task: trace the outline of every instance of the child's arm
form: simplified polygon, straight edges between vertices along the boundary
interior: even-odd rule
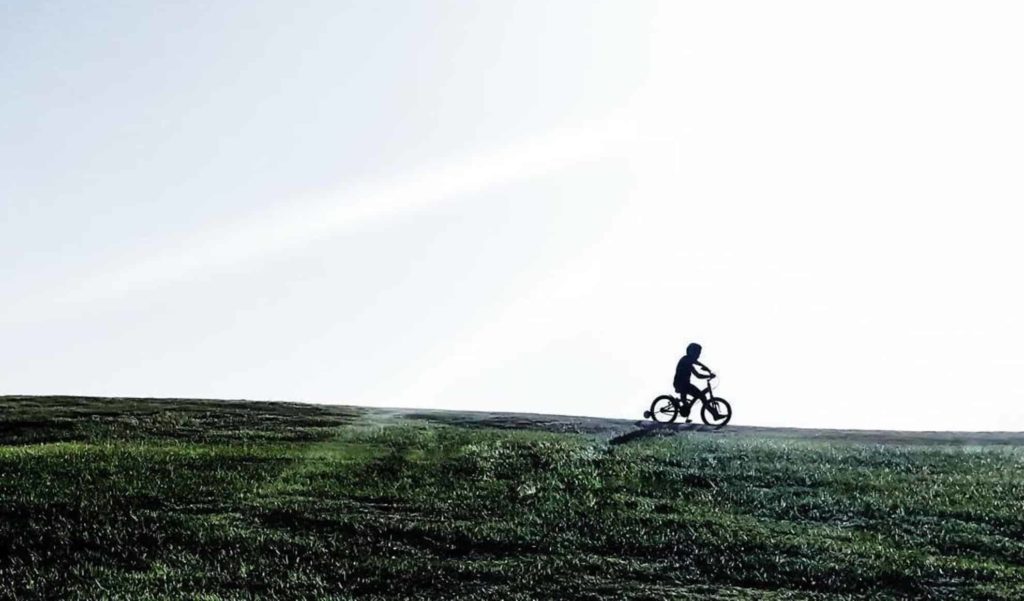
[[[694,361],[694,366],[691,371],[693,375],[701,379],[708,379],[714,376],[713,372],[705,365],[697,361]],[[696,369],[696,366],[700,366],[707,373],[702,373]]]

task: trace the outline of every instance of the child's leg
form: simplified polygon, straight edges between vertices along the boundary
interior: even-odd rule
[[[689,419],[690,410],[697,401],[704,398],[704,392],[700,389],[691,383],[689,383],[687,389],[682,394],[684,403],[682,415],[685,418]],[[687,396],[693,397],[694,401],[686,401]]]

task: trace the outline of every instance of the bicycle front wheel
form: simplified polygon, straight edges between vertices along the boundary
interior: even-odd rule
[[[678,416],[677,400],[673,396],[664,395],[656,398],[652,403],[650,410],[651,419],[659,423],[670,423],[675,421]]]
[[[731,405],[726,400],[719,398],[715,398],[704,402],[701,411],[701,418],[704,423],[717,429],[724,427],[731,419],[732,415]]]

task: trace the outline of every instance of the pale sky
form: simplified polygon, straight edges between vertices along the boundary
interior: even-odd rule
[[[221,2],[11,2],[0,6],[0,393],[232,398],[639,417],[655,394],[670,392],[675,363],[691,340],[704,344],[703,361],[722,375],[718,392],[733,403],[736,424],[863,428],[1020,430],[1024,428],[1024,287],[1021,275],[1024,180],[1024,10],[1018,2],[878,2],[467,1]]]

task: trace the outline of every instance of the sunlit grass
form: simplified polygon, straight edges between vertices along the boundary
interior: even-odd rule
[[[383,419],[351,409],[282,405],[72,401],[32,404],[4,400],[0,455],[0,598],[394,598],[415,597],[635,599],[678,598],[880,598],[1019,599],[1024,595],[1024,463],[1018,448],[902,447],[690,435],[645,438],[615,446],[599,435],[454,427],[398,418]]]

